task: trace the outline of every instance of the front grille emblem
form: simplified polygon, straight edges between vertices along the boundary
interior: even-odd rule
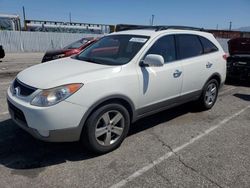
[[[16,87],[15,89],[14,87],[13,94],[13,95],[17,95],[17,97],[20,93],[20,87]]]

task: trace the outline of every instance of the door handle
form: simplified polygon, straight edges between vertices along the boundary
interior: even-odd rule
[[[207,68],[211,68],[213,64],[209,62],[207,62],[206,67]]]
[[[177,70],[173,73],[173,77],[176,78],[180,77],[182,73],[182,71]]]

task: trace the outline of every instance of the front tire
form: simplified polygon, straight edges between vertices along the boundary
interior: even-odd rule
[[[211,80],[207,82],[203,89],[202,93],[198,101],[199,108],[202,110],[207,110],[211,109],[214,105],[217,99],[218,94],[219,84],[217,80],[215,79],[211,79]]]
[[[82,133],[81,140],[84,145],[90,150],[96,153],[101,154],[109,152],[119,147],[127,135],[130,125],[130,117],[128,112],[126,108],[122,105],[113,103],[114,104],[107,104],[99,108],[92,113],[86,122]]]

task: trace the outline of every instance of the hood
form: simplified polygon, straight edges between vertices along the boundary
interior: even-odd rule
[[[232,39],[228,41],[228,47],[230,55],[237,55],[250,54],[250,38],[234,38],[236,39]]]
[[[41,64],[30,67],[24,70],[17,75],[17,79],[27,85],[37,88],[42,89],[46,89],[55,87],[66,84],[75,83],[84,83],[89,81],[89,79],[95,79],[95,77],[102,78],[111,74],[114,70],[118,73],[121,68],[121,66],[118,67],[117,66],[102,65],[84,61],[77,60],[70,57],[69,58],[65,58],[52,61],[48,63]],[[118,71],[117,71],[117,67],[119,69]],[[94,72],[94,74],[90,74]]]
[[[50,56],[53,55],[51,56],[62,54],[67,52],[71,50],[65,49],[56,49],[58,50],[54,50],[46,51],[45,55],[48,56],[46,55]]]

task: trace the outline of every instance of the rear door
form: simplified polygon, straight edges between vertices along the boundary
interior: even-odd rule
[[[212,75],[213,71],[214,63],[212,59],[211,60],[210,55],[206,55],[205,50],[209,50],[208,49],[204,49],[201,39],[199,36],[190,34],[177,34],[176,37],[177,45],[178,59],[181,61],[183,69],[183,83],[181,95],[185,96],[186,95],[192,97],[193,94],[199,94],[208,78]]]

